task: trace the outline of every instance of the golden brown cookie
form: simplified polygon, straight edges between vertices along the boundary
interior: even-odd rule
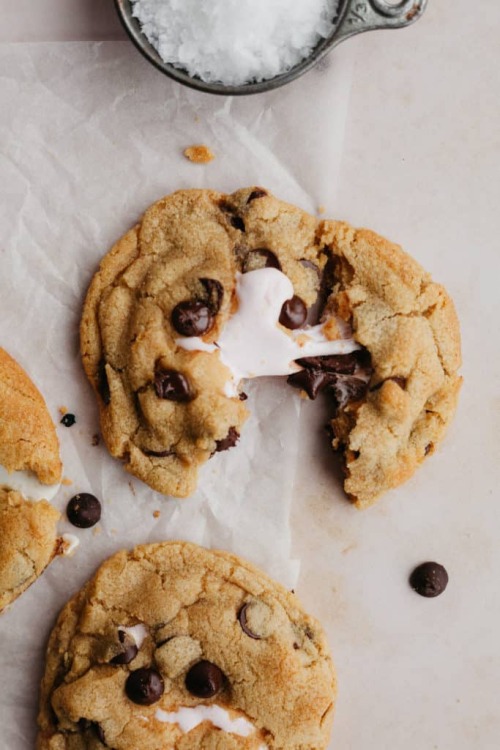
[[[321,750],[327,747],[333,715],[336,688],[333,667],[325,637],[319,623],[304,612],[294,596],[253,566],[228,553],[209,550],[183,542],[144,545],[129,552],[122,551],[103,564],[93,579],[63,608],[48,644],[45,676],[42,683],[37,750],[97,750],[108,747],[117,750],[239,750]]]
[[[23,369],[4,350],[0,348],[0,536],[2,540],[0,548],[0,611],[24,591],[43,571],[57,552],[59,545],[56,528],[60,513],[42,497],[51,497],[60,482],[62,469],[56,432],[43,398]]]
[[[81,345],[84,368],[99,398],[102,433],[111,454],[126,461],[126,469],[162,493],[183,497],[195,491],[198,468],[216,452],[235,446],[247,415],[240,386],[228,388],[235,371],[228,364],[221,342],[242,308],[241,278],[266,268],[286,279],[291,291],[273,325],[291,338],[302,332],[307,340],[308,323],[320,319],[321,335],[334,343],[352,341],[353,348],[332,356],[293,355],[296,370],[287,381],[314,399],[321,390],[333,397],[333,447],[344,455],[347,494],[360,507],[368,505],[380,494],[407,479],[440,438],[453,413],[460,382],[456,374],[460,361],[459,328],[452,301],[402,249],[366,230],[357,231],[339,222],[319,220],[273,197],[265,189],[253,187],[226,195],[207,190],[179,191],[149,207],[137,226],[125,235],[105,257],[88,290],[81,325]],[[255,338],[254,331],[248,331],[249,346]]]

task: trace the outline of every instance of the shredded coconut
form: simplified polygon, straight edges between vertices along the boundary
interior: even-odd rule
[[[133,14],[140,22],[143,33],[165,61],[207,82],[220,82],[227,85],[238,85],[270,79],[289,70],[307,57],[322,38],[328,37],[333,30],[338,0],[132,0]]]

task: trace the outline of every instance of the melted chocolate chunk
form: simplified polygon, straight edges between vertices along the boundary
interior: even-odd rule
[[[225,677],[222,671],[214,664],[206,660],[202,660],[194,665],[188,672],[185,681],[186,688],[192,694],[200,698],[210,698],[217,694],[223,687]]]
[[[275,254],[271,251],[265,248],[258,248],[260,249],[250,250],[245,259],[243,266],[243,272],[245,273],[263,268],[274,268],[281,271],[281,263]]]
[[[354,401],[358,401],[365,397],[368,388],[368,384],[365,380],[352,376],[338,376],[332,375],[332,381],[328,387],[334,396],[338,406],[342,408],[349,402]]]
[[[285,327],[291,330],[295,330],[301,327],[305,323],[307,316],[307,308],[305,304],[298,296],[294,295],[290,300],[285,301],[282,307],[279,319],[279,322]]]
[[[130,673],[125,684],[125,691],[129,699],[135,703],[141,705],[151,705],[157,702],[162,697],[164,690],[164,682],[159,672],[152,668],[141,668]]]
[[[418,566],[412,573],[409,579],[410,586],[419,594],[424,597],[431,598],[438,596],[444,592],[447,586],[449,578],[446,569],[441,565],[435,562],[427,562]]]
[[[242,629],[246,635],[253,639],[257,640],[261,640],[261,636],[258,635],[251,631],[248,625],[246,613],[250,603],[245,603],[241,608],[238,613],[238,620]]]
[[[204,278],[200,278],[200,282],[203,286],[208,297],[207,303],[213,315],[216,315],[219,311],[222,303],[224,292],[222,284],[217,279]]]
[[[236,215],[233,215],[230,220],[231,225],[235,228],[242,232],[245,232],[245,226],[244,222],[242,218]]]
[[[156,394],[159,398],[169,400],[176,402],[190,402],[194,397],[189,381],[182,373],[174,370],[160,370],[156,370],[154,385]]]
[[[74,414],[70,413],[66,413],[62,418],[60,421],[60,423],[67,427],[69,427],[73,426],[76,422],[76,418]]]
[[[256,199],[267,196],[268,195],[267,191],[261,188],[255,188],[249,195],[247,199],[247,204],[251,202]]]
[[[320,391],[324,390],[331,383],[331,376],[322,370],[316,369],[304,369],[288,376],[287,381],[292,387],[298,388],[306,392],[310,399],[314,400]]]
[[[173,309],[171,317],[172,324],[176,331],[182,335],[188,337],[192,337],[201,336],[212,328],[214,323],[214,317],[211,310],[207,305],[200,301],[193,300],[181,302]]]
[[[101,726],[97,722],[93,722],[88,720],[84,718],[80,718],[78,722],[78,727],[81,732],[92,731],[97,737],[101,743],[105,744],[105,739],[104,732]]]
[[[101,517],[101,503],[96,497],[88,493],[80,493],[71,498],[67,505],[66,511],[68,519],[73,525],[79,528],[89,528],[98,523]]]
[[[109,405],[111,398],[109,383],[106,371],[106,363],[104,359],[101,359],[98,366],[97,381],[97,388],[102,400],[105,405]]]
[[[119,665],[129,664],[136,656],[139,650],[136,644],[123,630],[118,630],[118,638],[120,642],[124,647],[122,652],[117,655],[110,660],[110,664]]]
[[[228,434],[226,438],[216,441],[216,452],[221,452],[229,449],[235,446],[240,436],[238,432],[235,427],[230,427]]]
[[[353,374],[358,363],[358,358],[355,351],[345,355],[339,355],[317,356],[302,358],[295,361],[302,367],[309,369],[318,369],[337,374]]]

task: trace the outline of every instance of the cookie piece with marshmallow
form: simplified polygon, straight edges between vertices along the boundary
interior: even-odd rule
[[[101,566],[92,580],[63,608],[48,643],[45,675],[42,682],[37,749],[96,750],[198,750],[205,747],[220,750],[327,750],[336,699],[336,682],[330,653],[321,624],[304,612],[297,597],[240,557],[180,541],[146,545],[114,555]]]
[[[0,348],[0,534],[2,541],[0,548],[0,611],[15,599],[36,580],[60,549],[60,541],[57,535],[57,523],[61,515],[49,502],[60,487],[62,467],[56,430],[42,396],[27,374],[7,352]]]

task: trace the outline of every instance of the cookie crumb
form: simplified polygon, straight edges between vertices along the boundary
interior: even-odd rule
[[[91,443],[94,447],[99,445],[100,443],[100,437],[99,433],[95,433],[92,437]]]
[[[320,215],[322,215],[326,213],[326,209],[325,205],[321,204],[322,205],[319,205],[317,209],[317,213]]]
[[[134,496],[136,496],[135,488],[134,487],[132,481],[129,481],[128,484],[131,491]]]
[[[59,412],[61,415],[62,416],[66,415],[68,411],[68,409],[65,405],[59,407]]]
[[[71,486],[73,483],[73,481],[67,477],[63,477],[62,481],[61,479],[61,484],[65,486]]]
[[[156,519],[158,519],[159,518],[161,514],[159,510],[155,510],[153,513],[153,517]]]
[[[215,156],[213,152],[206,145],[201,144],[188,147],[183,152],[185,157],[194,163],[203,164],[208,163],[214,160]]]

